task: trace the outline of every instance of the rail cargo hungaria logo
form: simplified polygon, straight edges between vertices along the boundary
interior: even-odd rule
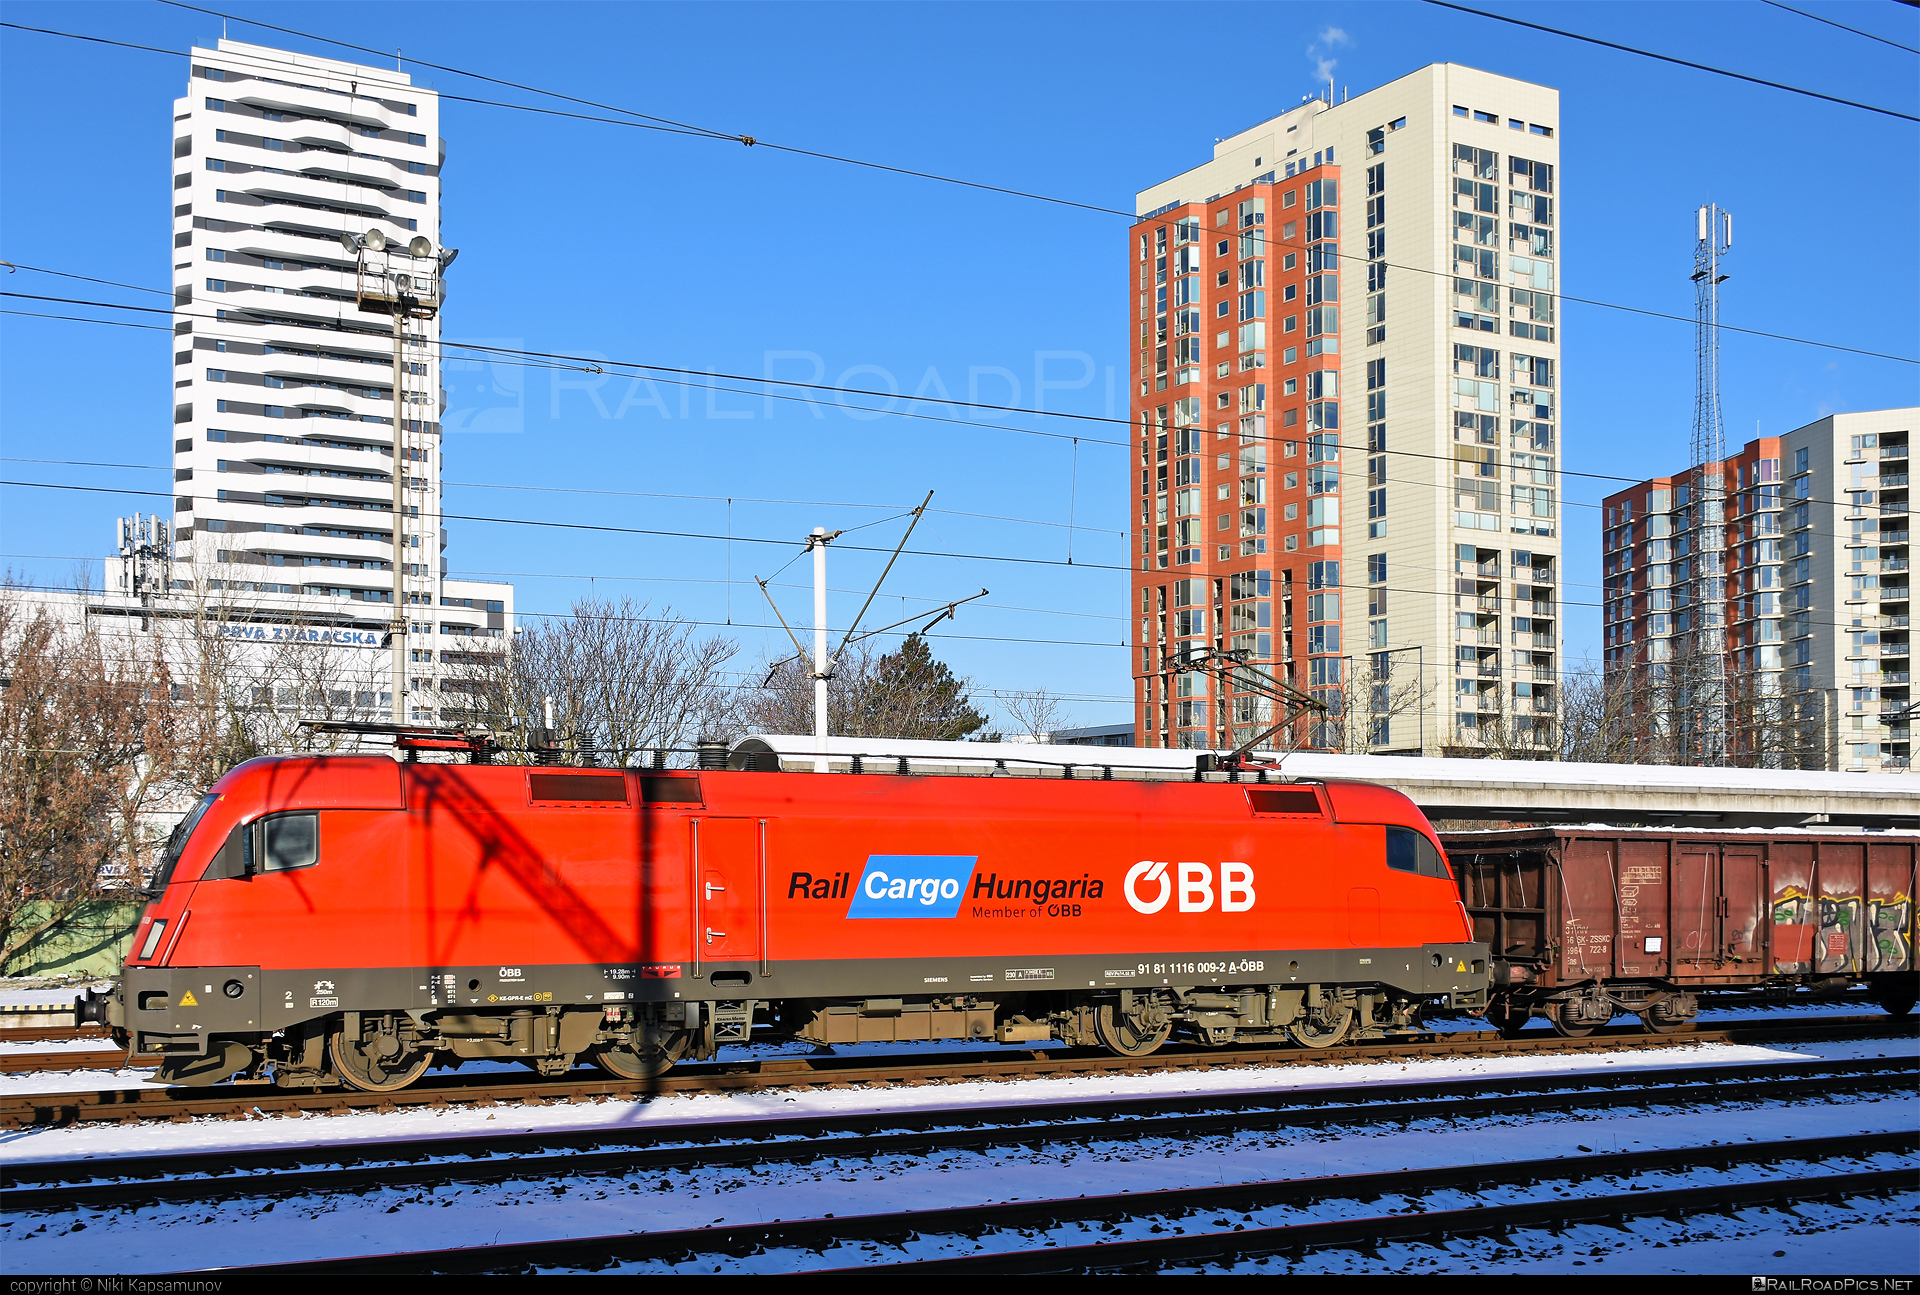
[[[918,855],[870,855],[845,917],[849,919],[898,918],[955,918],[978,856]]]

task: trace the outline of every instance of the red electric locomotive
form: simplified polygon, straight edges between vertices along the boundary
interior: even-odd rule
[[[257,758],[230,771],[179,826],[117,987],[85,1010],[164,1058],[164,1079],[209,1084],[233,1076],[384,1091],[408,1085],[436,1061],[504,1057],[556,1075],[582,1058],[631,1079],[748,1039],[1065,1041],[1140,1056],[1176,1032],[1204,1044],[1287,1040],[1311,1048],[1413,1028],[1424,1004],[1484,1008],[1488,969],[1430,824],[1402,794],[1367,784],[653,770],[402,763],[381,756]]]

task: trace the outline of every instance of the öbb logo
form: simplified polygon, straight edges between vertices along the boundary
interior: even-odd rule
[[[1130,906],[1141,914],[1153,914],[1162,910],[1174,896],[1176,885],[1168,870],[1176,865],[1166,861],[1143,860],[1130,868],[1124,880],[1123,891]],[[1180,862],[1177,866],[1178,911],[1185,913],[1207,912],[1214,907],[1216,898],[1214,870],[1202,862]],[[1256,901],[1253,869],[1243,862],[1225,861],[1218,865],[1218,906],[1220,912],[1244,912],[1253,908]]]

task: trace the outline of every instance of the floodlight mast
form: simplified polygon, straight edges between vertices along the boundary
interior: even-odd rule
[[[393,324],[392,596],[394,605],[389,638],[393,654],[391,675],[392,717],[396,721],[410,718],[408,658],[410,594],[423,594],[431,607],[433,546],[419,544],[419,534],[409,534],[406,492],[412,480],[411,463],[427,461],[424,429],[414,434],[410,445],[405,408],[410,404],[407,379],[413,367],[405,359],[408,320],[425,321],[436,317],[443,295],[442,272],[458,252],[450,249],[437,252],[426,236],[415,236],[403,248],[375,226],[359,237],[343,232],[341,243],[357,255],[356,301],[360,311],[389,314]],[[421,375],[429,373],[423,335],[415,335],[423,360],[417,367]],[[427,550],[423,563],[409,563],[407,550],[417,545]],[[430,407],[430,398],[418,402]]]

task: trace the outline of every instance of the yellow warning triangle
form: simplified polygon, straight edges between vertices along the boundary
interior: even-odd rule
[[[1464,961],[1460,961],[1456,969],[1459,972],[1465,972],[1467,969]]]
[[[198,1006],[197,1000],[189,989],[183,996],[180,1002],[179,1006]]]

